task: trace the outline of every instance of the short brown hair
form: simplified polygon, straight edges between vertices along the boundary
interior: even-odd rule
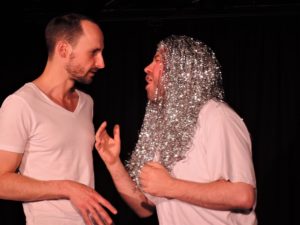
[[[53,54],[55,47],[56,44],[59,39],[63,39],[65,40],[72,45],[75,45],[78,39],[78,37],[82,35],[83,31],[81,25],[81,21],[86,20],[90,21],[91,22],[96,23],[94,20],[84,15],[73,13],[55,17],[49,21],[49,22],[46,27],[45,31],[45,35],[46,43],[48,51],[48,55],[50,58]]]

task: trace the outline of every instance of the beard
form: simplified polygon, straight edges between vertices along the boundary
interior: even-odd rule
[[[97,71],[99,69],[95,68],[92,68],[87,71],[81,66],[79,65],[74,65],[71,63],[70,63],[66,66],[66,70],[70,75],[70,79],[71,79],[80,83],[85,84],[90,84],[94,75]]]
[[[84,84],[90,84],[92,81],[92,77],[83,76],[79,76],[73,75],[71,73],[71,79],[72,79],[77,82]]]

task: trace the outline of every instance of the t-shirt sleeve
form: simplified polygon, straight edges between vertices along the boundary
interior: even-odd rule
[[[205,119],[205,143],[208,171],[210,171],[209,177],[210,176],[212,180],[224,179],[233,182],[244,182],[256,186],[255,180],[255,176],[252,158],[251,143],[249,133],[243,121],[233,110],[223,103],[213,108],[213,109]]]
[[[2,150],[14,152],[19,153],[23,153],[25,149],[30,135],[30,131],[31,123],[29,106],[19,97],[15,95],[11,95],[6,98],[1,107],[0,112],[0,149]]]

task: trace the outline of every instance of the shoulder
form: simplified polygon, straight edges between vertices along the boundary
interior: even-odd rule
[[[204,117],[207,119],[215,119],[220,118],[218,119],[229,117],[238,117],[239,119],[239,116],[227,103],[222,101],[217,101],[212,99],[205,103],[200,112],[200,116]]]
[[[209,100],[203,107],[201,111],[200,110],[199,118],[200,124],[206,128],[222,128],[228,128],[232,129],[234,127],[241,127],[245,128],[245,125],[243,120],[227,103],[219,101],[213,100]]]
[[[15,105],[20,107],[23,106],[27,105],[27,103],[31,101],[31,100],[34,95],[34,91],[31,87],[30,83],[27,83],[13,93],[6,97],[3,102],[2,107],[2,108],[6,108],[7,105],[11,106]]]

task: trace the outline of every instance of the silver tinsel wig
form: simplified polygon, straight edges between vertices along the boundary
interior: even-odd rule
[[[140,170],[145,163],[151,161],[157,161],[167,168],[171,172],[175,163],[185,158],[187,153],[191,146],[191,141],[194,134],[200,110],[203,105],[209,100],[213,98],[217,100],[222,101],[224,93],[222,86],[222,79],[220,67],[214,53],[210,48],[200,41],[187,36],[178,36],[172,35],[163,40],[158,44],[157,51],[161,53],[162,57],[163,69],[161,80],[160,80],[163,91],[157,90],[158,95],[154,101],[148,101],[145,115],[138,141],[129,161],[125,164],[132,179],[139,185],[138,177]]]

